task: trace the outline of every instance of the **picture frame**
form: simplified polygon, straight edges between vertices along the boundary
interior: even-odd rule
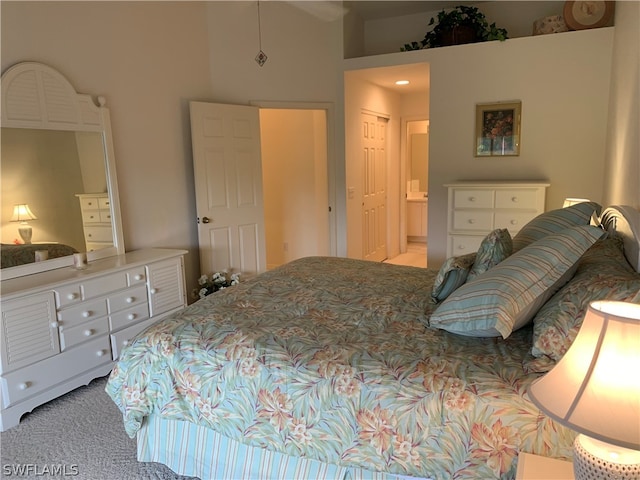
[[[481,103],[476,105],[476,128],[475,157],[506,156],[519,156],[520,150],[521,130],[520,132],[522,106],[520,101],[511,101],[507,102]]]

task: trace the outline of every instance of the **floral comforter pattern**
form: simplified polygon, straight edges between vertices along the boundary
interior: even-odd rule
[[[127,434],[134,436],[145,416],[154,411],[167,418],[191,421],[209,427],[234,440],[296,456],[398,474],[439,479],[513,478],[518,451],[570,458],[574,434],[546,418],[526,397],[525,391],[538,374],[524,374],[522,365],[531,348],[531,328],[522,329],[505,339],[463,337],[428,328],[428,316],[435,307],[429,297],[437,271],[333,257],[312,257],[298,260],[249,281],[210,295],[146,330],[123,352],[107,383],[107,391],[123,413]]]

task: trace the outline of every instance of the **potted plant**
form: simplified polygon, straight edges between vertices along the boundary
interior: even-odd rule
[[[495,23],[489,24],[484,15],[477,7],[460,5],[449,11],[443,10],[438,13],[436,26],[426,34],[423,40],[404,45],[400,51],[406,51],[445,46],[496,40],[504,40],[508,39],[506,29],[497,27]],[[436,24],[436,18],[432,17],[428,25],[430,26]]]

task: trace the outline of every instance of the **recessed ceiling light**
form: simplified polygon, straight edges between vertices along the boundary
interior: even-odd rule
[[[407,80],[399,80],[394,83],[397,85],[408,85],[410,82]]]

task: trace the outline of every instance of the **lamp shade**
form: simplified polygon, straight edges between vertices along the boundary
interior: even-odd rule
[[[24,222],[28,220],[33,220],[37,218],[29,208],[28,204],[15,204],[13,209],[13,213],[12,217],[10,221],[17,222]]]
[[[565,198],[564,202],[563,203],[563,208],[570,207],[570,206],[585,202],[589,202],[591,200],[584,198],[576,198],[570,197],[572,198]]]
[[[554,368],[530,387],[529,394],[531,400],[545,413],[560,423],[572,429],[604,442],[634,450],[640,450],[640,304],[614,301],[597,301],[590,304],[577,336],[570,348]]]

